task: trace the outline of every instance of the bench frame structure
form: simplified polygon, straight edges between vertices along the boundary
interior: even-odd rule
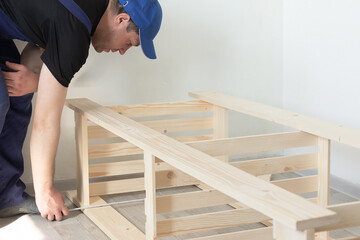
[[[74,110],[77,152],[77,172],[78,186],[76,191],[69,191],[68,196],[77,206],[88,206],[106,203],[100,196],[109,194],[134,192],[146,190],[145,208],[146,219],[145,232],[141,231],[120,213],[110,206],[82,210],[86,215],[112,239],[156,239],[160,237],[206,230],[223,228],[260,222],[268,227],[196,238],[193,240],[243,239],[260,240],[273,239],[290,240],[330,239],[328,231],[360,225],[360,214],[351,214],[360,211],[360,202],[329,206],[330,146],[331,139],[360,149],[360,131],[322,121],[284,110],[214,92],[196,92],[188,94],[198,99],[184,102],[105,107],[86,99],[68,99],[66,105]],[[296,129],[296,132],[290,132],[242,137],[228,137],[228,110],[235,111]],[[228,161],[230,155],[296,148],[315,145],[317,151],[304,154],[294,154],[235,162]],[[157,214],[214,206],[229,205],[233,210],[162,220],[157,220]],[[317,175],[269,182],[262,177],[270,174],[299,171],[308,169],[317,169]],[[201,191],[161,196],[156,196],[156,189],[196,185]],[[98,158],[135,156],[142,153],[143,159],[90,164],[90,159]],[[170,137],[166,135],[172,132],[189,132],[210,130],[212,134],[176,137]],[[92,145],[88,143],[93,139],[115,138],[120,137],[120,142]],[[92,183],[90,179],[102,178],[123,175],[121,180],[106,180]],[[296,194],[317,191],[317,198],[306,199]],[[210,116],[188,117],[196,113],[210,113]],[[143,177],[134,177],[130,174],[143,174]],[[140,120],[156,116],[156,120]],[[166,116],[168,119],[157,119]]]

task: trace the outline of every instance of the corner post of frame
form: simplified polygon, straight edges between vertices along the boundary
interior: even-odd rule
[[[75,131],[77,158],[77,199],[81,206],[86,206],[90,204],[89,180],[89,170],[88,147],[88,135],[87,120],[83,114],[75,110]]]
[[[330,193],[330,141],[331,140],[320,137],[318,137],[318,205],[319,205],[323,207],[328,207],[329,203]],[[317,236],[322,240],[328,240],[329,238],[329,232],[322,232]]]
[[[228,124],[229,126],[228,109],[220,106],[214,105],[213,106],[213,138],[215,139],[228,137],[229,133]],[[224,155],[225,156],[220,156],[216,158],[225,162],[228,162],[228,156]]]
[[[274,239],[277,240],[314,240],[314,238],[315,234],[314,229],[310,229],[302,231],[295,230],[288,227],[277,221],[274,221],[273,236]]]
[[[144,151],[144,158],[145,172],[144,171],[145,190],[146,195],[145,202],[145,211],[146,219],[145,230],[146,240],[155,240],[157,236],[157,229],[156,206],[156,187],[155,164],[155,157],[149,151]]]

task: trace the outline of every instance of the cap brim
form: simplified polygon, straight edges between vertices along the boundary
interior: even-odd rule
[[[141,32],[140,35],[140,41],[142,50],[146,57],[148,57],[150,59],[155,59],[157,58],[156,55],[154,46],[153,41],[142,36]]]

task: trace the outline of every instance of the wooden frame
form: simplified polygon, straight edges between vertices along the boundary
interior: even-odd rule
[[[360,218],[349,213],[360,210],[360,202],[329,206],[330,139],[360,148],[360,131],[309,118],[298,114],[214,92],[189,93],[200,100],[174,103],[148,104],[126,106],[104,107],[87,99],[77,99],[67,100],[66,105],[75,111],[78,161],[78,190],[68,192],[68,196],[79,206],[85,206],[104,203],[100,195],[141,191],[146,190],[145,212],[146,216],[146,229],[144,233],[110,206],[83,210],[85,214],[91,219],[112,239],[155,239],[159,237],[260,222],[267,226],[263,228],[197,238],[198,240],[239,239],[316,239],[330,239],[327,231],[360,225]],[[242,137],[228,137],[228,110],[236,111],[294,128],[301,131]],[[229,155],[309,147],[317,148],[307,153],[294,153],[236,162],[228,161]],[[157,214],[211,206],[226,205],[233,206],[231,210],[157,221]],[[318,169],[318,175],[273,181],[264,180],[262,176],[277,173],[298,171],[307,169]],[[182,186],[195,185],[199,187],[200,191],[162,196],[156,196],[156,189]],[[122,179],[96,182],[90,182],[89,179],[100,179],[121,174]],[[318,191],[317,198],[305,199],[296,194]],[[88,144],[96,139],[107,140],[112,139],[111,143]],[[122,158],[117,162],[105,163],[102,158]],[[100,158],[97,163],[89,164],[89,159]],[[144,177],[132,175],[145,173]],[[87,121],[91,122],[87,127]]]

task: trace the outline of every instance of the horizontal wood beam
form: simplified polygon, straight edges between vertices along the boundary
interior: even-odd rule
[[[206,91],[202,92],[193,92],[189,93],[189,96],[202,100],[215,105],[221,106],[225,108],[239,112],[262,119],[283,125],[321,137],[342,143],[353,147],[360,148],[360,130],[351,128],[321,120],[313,118],[293,112],[278,108],[242,99],[232,96],[215,92]]]
[[[197,118],[187,118],[171,119],[151,121],[141,122],[144,125],[159,132],[164,133],[171,133],[191,131],[200,130],[207,130],[212,129],[213,125],[212,126],[213,118],[211,117],[199,117]],[[89,139],[100,138],[105,138],[116,137],[117,135],[99,126],[88,126],[88,135]]]
[[[175,115],[191,113],[204,112],[212,112],[212,106],[214,105],[198,100],[190,100],[192,101],[179,102],[157,103],[131,105],[125,105],[112,106],[106,107],[125,116],[130,117],[143,117],[154,116],[171,115]]]
[[[338,223],[331,225],[318,228],[314,229],[318,232],[325,231],[330,231],[338,229],[348,228],[353,227],[360,226],[360,201],[356,201],[358,202],[345,203],[336,205],[332,205],[327,208],[337,213],[340,219]]]
[[[310,146],[316,146],[318,138],[312,135],[302,132],[290,132],[292,133],[287,133],[269,134],[257,136],[243,137],[236,137],[223,139],[219,139],[199,141],[187,144],[190,146],[211,156],[231,155],[275,150],[280,150],[284,149],[301,147]]]
[[[136,178],[121,180],[106,181],[104,182],[90,183],[90,196],[94,196],[111,194],[133,192],[140,191],[144,191],[144,178]],[[167,188],[170,187],[187,186],[201,183],[200,181],[176,169],[168,171],[161,171],[156,173],[156,183],[157,189]]]
[[[252,240],[273,240],[273,228],[271,227],[267,227],[263,228],[255,229],[251,230],[247,230],[235,232],[223,234],[218,234],[213,236],[209,236],[196,238],[188,239],[191,240],[233,240],[237,239]]]
[[[317,154],[305,154],[303,155],[298,155],[279,157],[269,158],[254,160],[249,160],[238,162],[234,162],[228,163],[231,165],[241,169],[253,175],[258,176],[262,175],[279,173],[284,172],[290,172],[317,168]],[[140,160],[136,160],[116,162],[106,163],[93,164],[89,165],[89,178],[112,176],[139,173],[144,173],[144,164],[142,159]],[[173,169],[166,163],[162,162],[158,162],[156,167],[158,171],[163,171]]]
[[[313,176],[308,176],[295,178],[280,180],[270,182],[286,190],[296,194],[306,193],[310,192],[314,192],[318,190],[318,176],[317,175]]]
[[[75,111],[83,113],[86,118],[123,138],[168,163],[181,171],[186,173],[246,205],[278,221],[291,229],[301,230],[328,225],[337,221],[338,219],[335,213],[329,210],[320,207],[296,195],[262,180],[230,165],[220,161],[206,154],[173,139],[102,106],[87,99],[75,99],[71,100],[67,100],[66,104]]]
[[[207,190],[203,191],[198,191],[186,193],[173,194],[164,196],[157,196],[157,213],[173,212],[207,207],[220,205],[224,205],[233,203],[237,202],[237,201],[216,190]]]
[[[175,234],[181,234],[205,230],[228,227],[237,226],[269,220],[270,218],[252,209],[246,209],[240,209],[209,213],[190,216],[175,218],[164,220],[157,221],[157,232],[159,237],[167,236]]]
[[[273,174],[287,172],[291,172],[303,170],[313,169],[317,169],[317,153],[312,153],[308,154],[294,155],[289,156],[273,157],[269,158],[249,160],[236,162],[232,162],[231,165],[241,169],[253,175],[258,176],[269,174]]]

